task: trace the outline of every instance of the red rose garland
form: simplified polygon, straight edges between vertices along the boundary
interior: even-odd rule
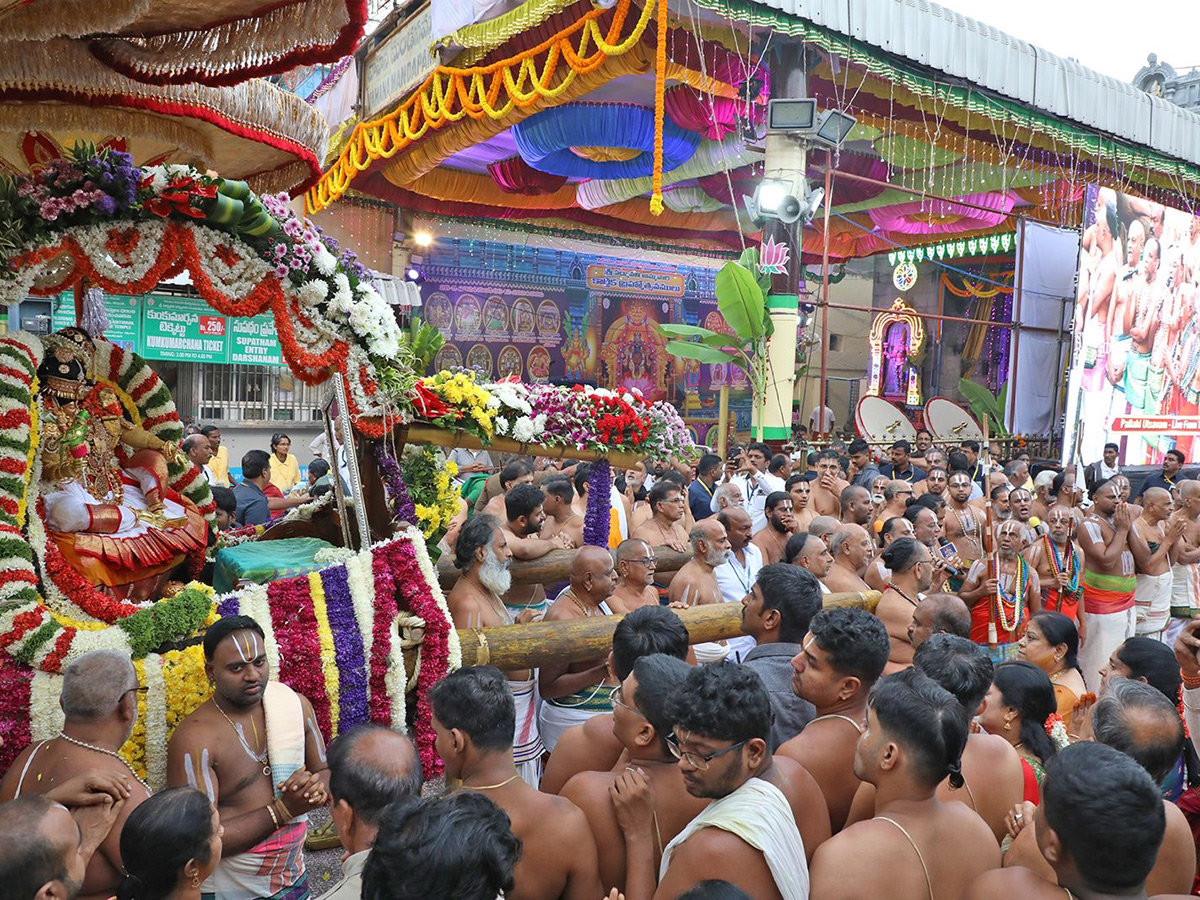
[[[395,585],[392,572],[385,554],[377,549],[372,555],[372,569],[374,584],[374,606],[372,644],[370,651],[368,683],[370,687],[369,712],[372,720],[381,724],[391,723],[393,713],[386,683],[391,636],[397,611]],[[397,715],[403,717],[404,711],[397,711]]]
[[[31,742],[30,701],[30,689],[33,676],[33,669],[18,662],[5,653],[0,653],[0,771],[6,771],[19,752]]]

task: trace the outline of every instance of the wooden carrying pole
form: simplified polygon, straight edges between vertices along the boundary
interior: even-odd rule
[[[569,569],[577,551],[563,549],[549,552],[545,556],[531,560],[511,560],[512,585],[540,584],[547,585],[567,580]],[[657,573],[677,572],[695,554],[691,552],[683,553],[661,546],[654,549]],[[442,556],[437,565],[439,582],[444,591],[449,591],[457,581],[461,573],[454,566],[452,557],[448,554]]]
[[[612,615],[571,621],[458,629],[462,650],[462,666],[492,665],[504,670],[534,668],[552,660],[559,663],[578,662],[603,657],[610,651],[615,628],[623,616]],[[741,603],[717,603],[676,611],[686,626],[692,644],[726,639],[741,635]],[[878,591],[827,594],[823,597],[825,607],[852,606],[874,611],[880,596]]]

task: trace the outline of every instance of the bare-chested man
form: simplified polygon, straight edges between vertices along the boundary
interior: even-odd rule
[[[603,886],[625,889],[626,865],[625,842],[609,792],[622,772],[631,767],[642,771],[651,786],[654,814],[658,827],[654,845],[656,870],[661,860],[661,851],[710,801],[688,793],[677,759],[670,751],[667,742],[673,724],[667,712],[669,698],[686,680],[690,668],[684,661],[664,654],[656,654],[640,658],[613,696],[612,733],[627,755],[626,765],[611,771],[584,771],[571,778],[559,793],[583,810],[600,850],[600,872]]]
[[[496,477],[499,491],[481,506],[477,501],[476,512],[485,512],[496,517],[497,521],[503,521],[506,515],[504,497],[515,485],[524,483],[529,484],[534,483],[533,466],[525,459],[516,459],[507,464]],[[483,500],[482,492],[479,500]]]
[[[843,489],[839,498],[842,512],[841,521],[846,524],[857,524],[867,528],[872,521],[874,509],[870,492],[866,488],[856,485],[850,485]]]
[[[670,602],[688,607],[722,602],[722,592],[713,571],[727,561],[730,553],[730,543],[725,529],[717,516],[700,521],[692,530],[690,540],[693,556],[677,573],[670,586],[668,597]]]
[[[999,846],[985,822],[963,803],[943,802],[938,795],[939,785],[946,780],[955,788],[963,787],[962,758],[969,730],[968,716],[958,700],[925,673],[912,669],[883,678],[870,696],[867,728],[857,743],[853,764],[855,776],[876,788],[875,817],[846,827],[819,850],[813,865],[812,896],[832,900],[884,896],[898,900],[926,900],[940,895],[955,897],[978,876],[1000,864]]]
[[[1049,762],[1042,791],[1044,800],[1038,807],[1029,809],[1034,821],[1021,824],[1037,830],[1036,852],[1039,862],[1053,873],[1052,881],[1021,865],[984,873],[961,894],[962,900],[1062,900],[1067,894],[1079,900],[1114,897],[1146,898],[1146,880],[1153,869],[1165,831],[1162,803],[1157,786],[1135,761],[1111,748],[1088,740],[1070,745]],[[1097,804],[1097,797],[1104,797],[1108,802]]]
[[[1092,710],[1092,727],[1096,743],[1119,750],[1143,768],[1152,783],[1160,784],[1176,765],[1184,740],[1184,727],[1174,706],[1159,690],[1143,682],[1113,676],[1107,683],[1104,694]],[[1163,797],[1159,801],[1165,816],[1165,830],[1159,839],[1154,864],[1146,878],[1147,893],[1154,895],[1175,895],[1188,893],[1195,877],[1196,857],[1195,842],[1187,819],[1177,806]],[[1038,849],[1042,842],[1041,825],[1031,804],[1021,806],[1022,826],[1005,858],[1005,867],[1024,866],[1046,879],[1056,876]]]
[[[678,552],[686,552],[688,544],[687,532],[683,523],[685,508],[685,502],[682,490],[672,482],[659,480],[651,489],[647,500],[652,517],[634,530],[632,537],[643,540],[653,547],[665,547]],[[666,583],[669,579],[664,577],[662,582]]]
[[[267,644],[260,624],[246,616],[229,616],[208,627],[204,639],[205,671],[214,686],[214,695],[179,724],[169,741],[167,779],[170,786],[186,785],[205,793],[217,808],[224,832],[222,859],[201,891],[221,897],[307,897],[308,893],[303,851],[307,822],[295,820],[328,802],[328,771],[324,741],[309,701],[278,682],[272,683]],[[288,739],[270,737],[271,732],[289,736],[296,746],[284,746]],[[274,757],[270,746],[278,741],[280,754]]]
[[[810,571],[819,581],[822,593],[830,592],[822,580],[826,577],[833,563],[833,556],[827,545],[819,538],[810,534],[794,535],[789,541],[792,564]]]
[[[1024,772],[1020,757],[1008,741],[981,730],[968,736],[962,759],[963,789],[952,789],[947,779],[938,785],[937,796],[942,801],[959,801],[975,811],[991,830],[998,844],[1008,833],[1007,816],[1015,805],[1022,801],[1024,790]],[[929,635],[918,644],[913,667],[931,677],[957,698],[965,710],[975,713],[982,708],[986,694],[992,683],[993,665],[985,650],[962,635],[941,633]],[[849,822],[861,821],[875,815],[875,787],[864,783],[856,796]],[[934,595],[922,603],[922,609],[935,598],[953,601],[966,612],[960,601],[949,595]]]
[[[948,486],[948,473],[942,465],[935,465],[927,470],[927,476],[925,480],[918,482],[914,485],[914,496],[921,496],[925,494],[932,494],[945,499]],[[937,452],[930,450],[931,454]]]
[[[95,835],[100,842],[87,864],[79,892],[79,900],[106,900],[114,894],[123,879],[120,834],[128,815],[150,795],[148,789],[116,753],[132,732],[137,719],[139,685],[129,654],[111,650],[99,650],[82,654],[64,672],[60,701],[65,721],[58,735],[48,740],[39,741],[22,751],[10,766],[0,786],[0,802],[33,795],[45,795],[54,801],[70,802],[59,793],[81,773],[121,787],[121,801],[114,818],[109,817],[107,836]]]
[[[714,800],[664,847],[660,869],[661,875],[655,890],[655,837],[651,791],[646,774],[634,768],[618,776],[610,791],[626,841],[627,871],[626,900],[672,900],[702,881],[723,878],[758,900],[800,900],[808,895],[808,873],[800,833],[786,795],[767,778],[754,777],[766,760],[771,711],[768,693],[758,675],[741,665],[694,667],[669,702],[668,715],[675,725],[667,747],[676,754],[687,790],[694,796]]]
[[[1173,578],[1170,555],[1183,533],[1187,523],[1181,518],[1171,516],[1173,502],[1170,492],[1163,488],[1153,487],[1145,490],[1141,496],[1143,511],[1130,528],[1141,539],[1130,544],[1135,560],[1137,583],[1135,594],[1136,634],[1160,638],[1170,619]]]
[[[971,639],[982,646],[987,646],[994,662],[1016,659],[1019,642],[1032,615],[1041,611],[1041,591],[1037,571],[1019,554],[1024,545],[1025,527],[1012,520],[1001,523],[997,530],[995,558],[984,557],[972,564],[958,596],[971,607],[972,615]]]
[[[533,484],[515,484],[505,496],[505,521],[502,527],[513,558],[524,560],[539,559],[554,550],[567,548],[569,537],[561,533],[549,540],[539,536],[547,517],[544,509],[545,493]],[[531,608],[539,616],[544,613],[547,605],[545,591],[540,583],[513,586],[503,598],[506,606],[516,615]]]
[[[792,499],[792,509],[793,513],[792,530],[794,534],[807,533],[809,527],[816,514],[810,506],[811,494],[811,484],[803,475],[797,474],[789,477],[784,487]]]
[[[1175,515],[1185,522],[1183,532],[1172,553],[1172,605],[1173,615],[1178,616],[1177,623],[1181,624],[1200,612],[1200,482],[1189,480],[1181,483],[1179,487],[1179,507]]]
[[[842,525],[835,533],[830,543],[830,549],[834,557],[834,561],[823,582],[830,592],[837,593],[870,590],[859,574],[871,559],[874,547],[867,530],[860,525]]]
[[[540,791],[524,782],[514,766],[511,742],[516,712],[502,673],[490,666],[475,666],[450,673],[432,688],[430,698],[437,753],[445,763],[447,782],[453,789],[480,791],[507,813],[514,832],[522,843],[522,854],[514,873],[514,887],[504,895],[513,900],[595,900],[601,892],[596,845],[584,814],[569,801]]]
[[[840,476],[840,458],[835,450],[826,450],[818,454],[816,465],[818,475],[817,479],[811,482],[811,492],[810,503],[815,515],[833,516],[840,519],[841,515],[840,495],[848,484]]]
[[[787,539],[792,532],[793,509],[790,495],[783,491],[776,491],[767,496],[764,508],[766,523],[763,528],[753,535],[752,542],[760,549],[765,565],[780,562],[783,558]]]
[[[1112,314],[1114,284],[1120,259],[1116,244],[1118,224],[1114,197],[1102,190],[1096,208],[1096,219],[1092,229],[1094,237],[1086,254],[1079,282],[1074,332],[1082,337],[1085,356],[1085,370],[1082,385],[1093,402],[1088,409],[1099,418],[1108,414],[1111,394],[1109,369],[1110,353],[1109,324]],[[1097,429],[1096,446],[1083,448],[1087,458],[1096,458],[1104,438],[1102,430]]]
[[[546,540],[553,540],[560,535],[565,535],[564,542],[568,548],[575,548],[583,545],[582,532],[583,518],[573,507],[575,492],[570,480],[564,476],[548,478],[541,486],[545,494],[545,499],[543,507],[546,518],[539,536]]]
[[[512,577],[509,567],[512,556],[505,534],[498,520],[488,514],[477,514],[462,527],[455,549],[454,564],[461,574],[446,598],[456,628],[477,628],[533,621],[536,612],[530,608],[515,616],[499,599],[510,589]],[[522,669],[506,672],[517,709],[516,728],[514,735],[514,756],[526,782],[536,787],[540,781],[541,761],[545,748],[539,734],[534,682],[531,669]]]
[[[909,639],[913,616],[923,594],[928,591],[933,578],[934,564],[929,548],[914,538],[900,538],[890,544],[882,556],[882,562],[890,573],[890,579],[880,597],[875,613],[887,628],[891,644],[891,650],[885,675],[911,666],[914,651]]]
[[[538,671],[539,692],[543,701],[539,721],[541,735],[546,748],[552,752],[564,732],[594,715],[611,711],[611,692],[616,683],[605,657],[568,663],[546,661]],[[546,622],[579,620],[611,614],[607,604],[616,584],[612,556],[606,548],[586,545],[577,551],[569,570],[570,584],[550,606],[544,618]]]
[[[830,608],[818,613],[813,619],[799,654],[793,660],[793,688],[797,694],[814,705],[817,715],[801,733],[778,748],[778,755],[796,760],[817,780],[828,804],[832,829],[835,834],[843,827],[860,782],[853,770],[854,748],[865,725],[868,694],[886,666],[890,652],[890,642],[886,628],[878,618],[865,610],[849,608]]]
[[[1142,282],[1138,287],[1135,301],[1129,321],[1130,350],[1126,360],[1124,383],[1127,403],[1134,415],[1158,413],[1152,406],[1151,385],[1151,357],[1155,336],[1162,318],[1166,278],[1160,278],[1161,243],[1155,238],[1148,238],[1142,254]]]
[[[908,502],[914,495],[913,484],[900,480],[890,480],[885,487],[883,493],[885,504],[875,517],[876,528],[891,518],[903,516]]]
[[[1025,551],[1024,556],[1037,573],[1042,591],[1042,608],[1046,611],[1062,613],[1076,623],[1082,644],[1086,642],[1086,614],[1081,605],[1083,591],[1082,580],[1083,554],[1075,538],[1077,520],[1069,507],[1055,505],[1050,508],[1046,522],[1047,531]]]
[[[968,566],[983,555],[982,537],[985,527],[985,517],[969,501],[973,484],[967,472],[957,471],[949,475],[946,495],[947,503],[947,514],[945,522],[945,535],[955,546],[956,555]],[[954,590],[961,586],[961,578],[950,586]]]
[[[656,560],[653,549],[644,540],[630,539],[621,543],[617,549],[616,560],[617,584],[607,603],[614,614],[624,614],[643,606],[659,605],[659,595],[653,584],[656,565]]]
[[[1135,593],[1137,585],[1133,544],[1140,544],[1139,551],[1145,551],[1145,542],[1132,528],[1133,516],[1127,503],[1121,499],[1121,489],[1115,478],[1097,484],[1093,492],[1093,507],[1079,531],[1079,543],[1084,555],[1083,600],[1088,628],[1088,639],[1080,649],[1079,662],[1088,690],[1099,693],[1100,672],[1115,649],[1129,637],[1134,636],[1136,624]]]
[[[662,653],[685,661],[689,654],[689,635],[675,611],[659,606],[640,608],[625,616],[614,629],[610,666],[616,679],[622,682],[628,677],[637,661],[645,656]],[[547,764],[541,787],[544,792],[557,793],[574,775],[584,771],[610,772],[617,763],[623,751],[623,745],[613,736],[613,713],[591,716],[581,725],[568,728]]]

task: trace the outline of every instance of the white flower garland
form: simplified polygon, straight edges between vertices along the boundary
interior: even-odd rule
[[[166,687],[163,672],[163,657],[152,652],[143,659],[143,669],[147,690],[146,699],[145,742],[145,762],[148,782],[153,790],[158,791],[166,787],[167,775],[167,720]]]
[[[144,220],[134,224],[130,223],[124,227],[135,228],[140,236],[137,245],[130,253],[127,265],[119,262],[108,248],[109,232],[123,227],[121,223],[116,222],[86,226],[76,226],[65,230],[64,235],[73,238],[85,254],[98,275],[120,284],[130,284],[143,279],[157,261],[160,254],[167,225],[165,221]]]
[[[403,535],[410,541],[417,563],[438,607],[449,625],[448,648],[448,671],[454,671],[462,667],[462,648],[448,605],[427,549],[423,534],[411,524],[404,529]]]
[[[57,674],[50,674],[35,669],[30,686],[30,715],[31,739],[33,743],[49,740],[57,736],[64,726],[65,719],[60,702],[63,677]]]
[[[371,555],[369,551],[354,555],[344,563],[347,573],[347,581],[356,621],[359,629],[368,672],[369,668],[370,650],[373,644],[375,590]]]

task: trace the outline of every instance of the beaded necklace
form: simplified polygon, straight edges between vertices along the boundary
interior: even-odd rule
[[[1008,634],[1012,635],[1021,622],[1024,611],[1024,604],[1029,578],[1029,566],[1019,554],[1016,558],[1017,569],[1014,579],[1014,594],[1010,597],[1003,589],[999,563],[997,559],[997,614],[1000,626]],[[1006,602],[1011,605],[1013,616],[1011,623],[1006,613]]]
[[[1079,578],[1080,574],[1079,559],[1072,542],[1068,540],[1066,568],[1064,569],[1062,557],[1055,542],[1047,535],[1042,537],[1048,547],[1048,558],[1055,578],[1061,574],[1068,574],[1068,585],[1059,593],[1065,597],[1074,597],[1080,590]]]

